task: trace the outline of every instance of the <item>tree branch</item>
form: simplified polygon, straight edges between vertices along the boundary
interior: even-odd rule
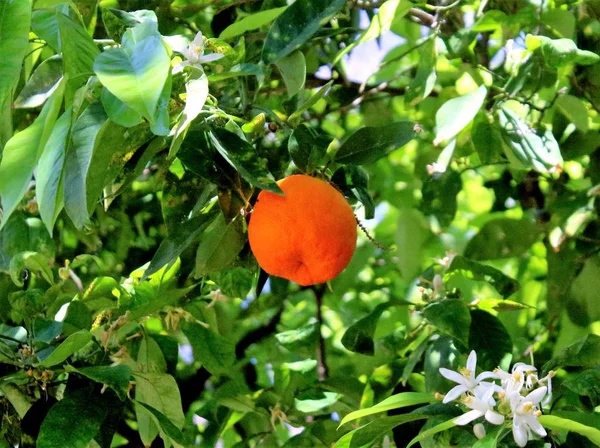
[[[326,361],[325,342],[321,332],[324,322],[322,312],[322,303],[326,288],[326,284],[313,287],[315,295],[317,311],[316,312],[316,316],[318,323],[318,338],[319,340],[316,353],[317,363],[317,372],[319,381],[323,381],[327,379],[329,375],[328,369]]]

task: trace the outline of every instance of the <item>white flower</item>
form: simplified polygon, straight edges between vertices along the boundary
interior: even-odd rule
[[[461,402],[471,410],[454,420],[455,425],[465,425],[478,418],[484,416],[487,421],[495,425],[501,425],[504,421],[504,416],[494,410],[495,400],[491,397],[496,389],[492,387],[486,387],[478,389],[483,393],[479,396],[467,396]]]
[[[443,403],[447,403],[454,400],[464,393],[469,392],[474,393],[474,389],[480,384],[482,380],[490,378],[498,378],[498,375],[492,372],[483,372],[475,378],[477,358],[475,351],[473,349],[469,356],[465,368],[461,369],[457,372],[444,368],[439,369],[440,374],[446,378],[459,384],[451,389],[446,395],[443,400]]]
[[[532,439],[532,431],[542,437],[546,437],[547,433],[537,418],[541,414],[538,405],[547,393],[547,387],[543,386],[523,397],[519,394],[514,394],[509,397],[512,413],[513,411],[513,436],[516,443],[519,447],[525,447],[528,441]]]
[[[186,49],[175,49],[187,59],[176,66],[173,70],[173,75],[181,72],[185,66],[192,66],[200,68],[202,63],[212,62],[224,57],[224,55],[219,53],[211,53],[204,55],[204,38],[201,32],[198,32],[193,41],[190,42]]]

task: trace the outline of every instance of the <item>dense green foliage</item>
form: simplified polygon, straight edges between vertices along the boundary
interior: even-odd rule
[[[480,371],[519,363],[536,364],[540,375],[552,380],[553,397],[540,406],[547,438],[531,437],[528,446],[592,447],[600,444],[600,206],[600,2],[596,0],[497,0],[415,3],[404,0],[0,0],[0,446],[74,447],[146,446],[327,447],[409,446],[412,439],[423,447],[514,447],[509,408],[505,424],[476,427],[455,425],[465,406],[439,401],[455,385],[439,369],[460,370],[474,349]],[[364,232],[349,268],[329,284],[303,288],[260,271],[247,243],[247,221],[260,190],[280,191],[275,181],[298,171],[330,180],[354,207]]]

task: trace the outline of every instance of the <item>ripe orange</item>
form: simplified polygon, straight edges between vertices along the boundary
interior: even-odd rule
[[[355,217],[351,208],[343,196],[333,187],[324,181],[305,175],[293,175],[279,181],[278,185],[286,195],[282,196],[266,191],[260,193],[251,215],[248,230],[250,246],[260,266],[269,274],[288,279],[304,286],[322,283],[335,278],[349,263],[355,250],[357,234]]]

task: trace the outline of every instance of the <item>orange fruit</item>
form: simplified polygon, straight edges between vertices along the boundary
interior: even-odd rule
[[[292,175],[277,182],[285,196],[278,195],[265,190],[260,193],[251,215],[248,230],[250,246],[260,266],[269,274],[287,279],[304,286],[326,282],[334,278],[347,266],[351,259],[356,246],[357,233],[355,216],[349,204],[339,192],[325,181],[306,175]]]

